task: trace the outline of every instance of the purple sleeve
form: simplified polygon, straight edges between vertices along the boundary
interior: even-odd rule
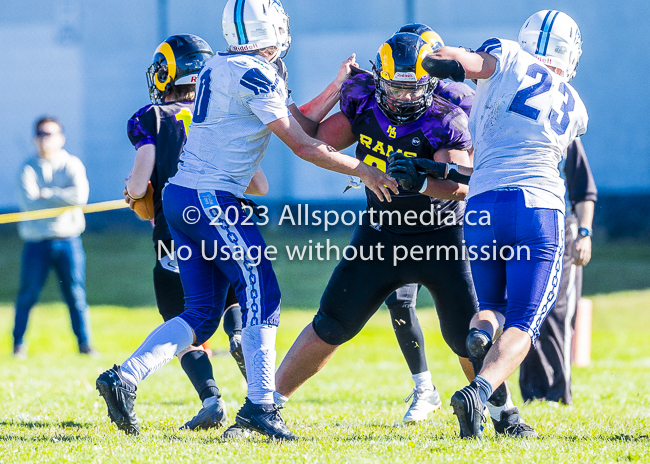
[[[474,98],[475,92],[471,87],[466,84],[462,83],[442,81],[439,81],[434,93],[445,99],[451,103],[461,108],[469,118]]]
[[[340,106],[341,112],[347,116],[348,120],[352,123],[358,115],[365,111],[370,96],[374,94],[374,79],[371,74],[363,73],[355,76],[346,81],[342,86],[341,91]]]
[[[458,109],[454,112],[450,112],[446,119],[448,123],[447,128],[448,139],[444,148],[456,150],[469,150],[472,146],[472,142],[468,125],[468,119],[465,113]]]
[[[148,144],[156,145],[156,140],[153,134],[156,132],[156,114],[153,105],[147,105],[134,114],[128,121],[127,128],[128,137],[136,150],[142,146]]]

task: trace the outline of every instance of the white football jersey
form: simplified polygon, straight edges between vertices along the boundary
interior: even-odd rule
[[[200,190],[220,190],[230,192],[241,198],[253,175],[257,170],[267,148],[271,133],[265,125],[290,114],[287,106],[290,102],[285,80],[278,73],[276,67],[259,55],[219,53],[209,60],[202,69],[197,79],[195,107],[184,150],[180,157],[178,173],[168,181],[173,184]]]
[[[526,206],[564,210],[565,187],[558,168],[566,148],[574,138],[586,132],[588,118],[585,106],[575,90],[562,78],[530,54],[521,49],[517,42],[494,38],[485,42],[477,51],[488,53],[497,58],[496,70],[489,79],[479,79],[469,123],[474,146],[474,170],[470,181],[468,198],[490,190],[506,188],[520,188],[524,191]]]

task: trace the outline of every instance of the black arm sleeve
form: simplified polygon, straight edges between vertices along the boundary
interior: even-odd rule
[[[567,187],[569,199],[572,205],[585,201],[597,201],[597,190],[593,175],[591,171],[583,145],[579,138],[576,138],[569,146],[567,150],[567,157],[565,165],[565,172],[567,180]]]

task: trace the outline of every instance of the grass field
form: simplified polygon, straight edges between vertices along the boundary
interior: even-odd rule
[[[258,436],[250,440],[226,443],[221,441],[219,431],[186,432],[176,430],[200,407],[196,395],[176,360],[140,385],[136,409],[142,422],[143,433],[137,438],[127,437],[108,422],[105,407],[94,389],[94,379],[102,370],[122,361],[160,320],[153,307],[135,311],[119,307],[96,306],[91,309],[97,348],[104,354],[96,360],[77,355],[65,308],[57,303],[36,307],[29,333],[29,360],[20,362],[9,356],[11,341],[5,329],[0,344],[0,462],[322,462],[537,462],[581,462],[650,461],[650,357],[647,352],[648,302],[650,290],[595,296],[594,357],[591,367],[575,370],[574,407],[555,407],[539,403],[522,406],[523,415],[541,434],[534,442],[495,438],[490,425],[482,443],[457,439],[457,423],[448,406],[449,396],[464,383],[453,355],[443,344],[432,309],[419,313],[425,332],[430,367],[445,406],[423,425],[408,427],[400,425],[405,406],[401,400],[411,391],[411,378],[394,339],[386,311],[380,311],[358,337],[342,348],[329,365],[294,396],[283,413],[289,425],[302,439],[291,444],[273,444]],[[229,355],[213,356],[216,377],[232,416],[245,392],[242,378]],[[279,332],[278,357],[282,358],[301,329],[309,322],[313,311],[285,310]],[[0,324],[11,327],[11,307],[0,306]],[[222,331],[213,337],[213,347],[224,352],[227,340]],[[516,402],[520,402],[517,388],[513,388]]]
[[[650,319],[650,247],[646,244],[613,244],[596,247],[593,263],[586,268],[585,287],[594,300],[593,362],[589,367],[574,370],[574,407],[555,407],[540,402],[521,407],[523,415],[541,434],[537,441],[516,441],[494,437],[491,424],[482,443],[458,440],[457,422],[448,405],[450,395],[465,383],[456,360],[442,340],[433,309],[425,309],[418,313],[424,329],[430,369],[445,405],[428,422],[411,428],[400,425],[406,406],[402,401],[412,389],[411,377],[395,341],[386,311],[379,311],[360,335],[341,349],[325,369],[296,393],[283,412],[289,425],[302,439],[290,444],[273,444],[258,436],[249,440],[227,443],[220,440],[220,431],[182,432],[177,429],[199,409],[199,400],[176,360],[141,384],[136,407],[144,432],[136,438],[126,436],[109,423],[104,406],[93,386],[99,372],[125,359],[161,320],[154,308],[150,273],[153,262],[151,242],[144,236],[86,234],[84,240],[88,261],[88,291],[96,347],[104,354],[93,360],[77,354],[65,307],[61,305],[53,276],[30,321],[28,361],[16,361],[10,356],[12,319],[21,244],[17,238],[1,237],[3,278],[0,284],[0,394],[0,463],[19,462],[322,462],[608,462],[627,461],[650,462],[650,356],[648,346]],[[285,305],[278,337],[278,360],[282,358],[301,329],[310,321],[334,263],[289,262],[285,259],[275,263]],[[226,353],[227,338],[220,330],[212,340],[213,348],[222,354],[213,358],[217,381],[233,417],[246,392],[234,361]],[[279,247],[289,244],[305,244],[310,237],[286,237],[270,234],[267,240]],[[425,308],[431,297],[421,291],[420,306]],[[521,403],[515,380],[512,381],[515,403]],[[346,244],[347,236],[333,237],[340,246]]]

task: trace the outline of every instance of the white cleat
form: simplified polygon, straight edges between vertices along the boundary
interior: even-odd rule
[[[413,400],[403,419],[404,424],[412,424],[426,420],[429,413],[439,410],[442,404],[437,389],[436,391],[435,386],[433,390],[428,389],[424,390],[413,389],[410,395],[405,400],[407,403],[412,397]]]

